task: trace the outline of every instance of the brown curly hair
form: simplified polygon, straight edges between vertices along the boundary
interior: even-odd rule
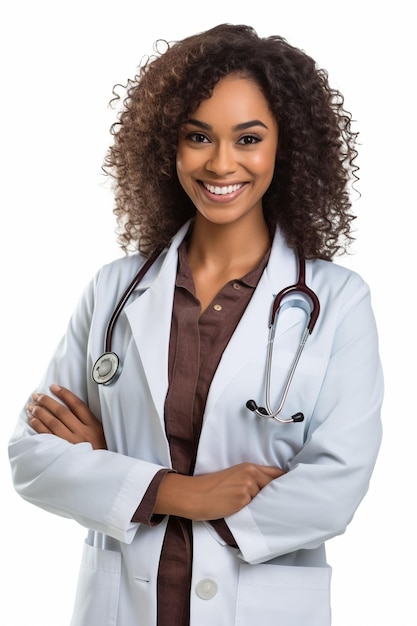
[[[345,111],[342,93],[329,87],[327,71],[318,68],[314,60],[279,36],[260,38],[251,26],[223,24],[202,33],[171,43],[160,41],[155,44],[154,55],[143,60],[134,79],[128,81],[121,111],[111,129],[113,144],[108,151],[103,164],[104,173],[114,178],[115,208],[119,229],[118,240],[125,253],[133,247],[147,254],[166,245],[181,225],[195,214],[195,208],[179,183],[176,172],[176,154],[180,127],[203,100],[209,98],[216,83],[223,77],[233,72],[254,79],[264,94],[279,125],[279,146],[273,180],[262,201],[265,218],[272,232],[278,224],[288,243],[301,257],[329,259],[347,249],[352,240],[351,223],[355,217],[351,212],[350,184],[358,178],[355,163],[357,134],[351,130],[351,114]],[[115,93],[113,101],[121,99]]]

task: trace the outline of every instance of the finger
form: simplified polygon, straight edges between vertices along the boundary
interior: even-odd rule
[[[260,490],[263,488],[273,480],[281,476],[285,472],[278,467],[268,466],[255,465],[251,470],[251,474],[255,483],[257,488]]]
[[[270,475],[270,476],[274,476],[275,474],[279,474],[283,472],[282,468],[281,468],[277,466],[263,465],[257,464],[256,467],[260,469],[263,472]]]
[[[73,443],[77,443],[85,438],[82,430],[86,425],[67,407],[53,398],[45,394],[38,394],[36,393],[32,395],[33,401],[33,405],[27,407],[32,416],[40,420],[48,429],[52,433]]]
[[[27,412],[30,425],[39,433],[47,433],[56,435],[68,439],[72,433],[64,423],[48,410],[42,406],[36,405],[29,403],[27,407]]]
[[[47,427],[41,420],[34,416],[30,409],[28,407],[27,411],[28,419],[29,423],[31,426],[37,433],[42,434],[52,434],[50,430]]]
[[[89,425],[91,421],[96,419],[86,404],[76,395],[68,389],[64,387],[53,384],[50,387],[53,394],[59,398],[77,417],[84,425]]]

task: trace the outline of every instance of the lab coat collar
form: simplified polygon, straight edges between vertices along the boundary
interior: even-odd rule
[[[179,230],[172,239],[169,245],[164,249],[151,267],[140,282],[135,288],[134,292],[143,292],[153,285],[155,281],[159,278],[161,274],[164,275],[166,268],[175,265],[175,272],[176,270],[178,248],[187,234],[192,220],[188,220]]]

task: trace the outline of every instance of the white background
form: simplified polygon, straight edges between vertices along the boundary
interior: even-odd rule
[[[342,90],[360,133],[361,199],[355,203],[357,234],[354,255],[338,261],[360,272],[371,286],[380,336],[386,383],[383,446],[369,491],[346,534],[328,543],[328,556],[333,568],[333,626],[416,626],[415,451],[416,420],[415,397],[415,344],[416,290],[414,250],[416,142],[415,59],[412,2],[330,1],[213,0],[201,3],[168,0],[147,4],[132,0],[55,2],[48,0],[4,2],[0,18],[1,98],[1,335],[2,413],[1,454],[2,502],[1,529],[3,581],[0,623],[4,626],[57,626],[68,625],[84,532],[76,523],[50,515],[20,500],[11,485],[6,446],[21,407],[38,382],[83,287],[101,264],[122,255],[115,242],[112,197],[100,171],[104,154],[111,139],[108,130],[116,115],[108,107],[113,85],[133,76],[142,56],[150,52],[157,38],[178,39],[223,22],[252,24],[261,35],[279,34],[303,49],[329,71],[331,83]]]

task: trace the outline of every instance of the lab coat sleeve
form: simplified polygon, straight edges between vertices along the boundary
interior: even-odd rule
[[[161,466],[107,450],[94,450],[89,443],[71,444],[55,435],[37,434],[29,425],[25,409],[23,409],[9,444],[9,455],[15,489],[26,500],[50,512],[75,520],[85,527],[101,532],[127,543],[132,541],[139,524],[130,521],[149,484]],[[53,383],[69,388],[89,405],[96,416],[100,418],[97,386],[90,382],[91,364],[88,355],[89,334],[95,310],[96,279],[88,286],[71,319],[66,333],[58,347],[43,379],[36,391],[50,394],[49,386]]]
[[[314,549],[331,537],[343,533],[367,490],[380,445],[382,432],[380,414],[383,392],[383,380],[378,350],[378,338],[367,285],[357,276],[350,286],[349,294],[340,310],[336,331],[333,339],[328,367],[312,414],[304,445],[288,465],[287,474],[273,481],[258,494],[249,505],[226,520],[239,546],[241,559],[251,563],[259,563],[301,549]]]

